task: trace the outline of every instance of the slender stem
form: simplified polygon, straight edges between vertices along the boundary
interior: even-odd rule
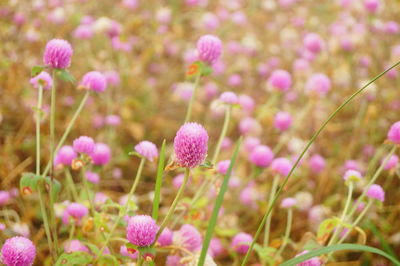
[[[52,240],[50,230],[49,223],[48,219],[45,205],[43,199],[42,189],[41,186],[43,184],[39,184],[38,194],[39,196],[39,202],[41,210],[42,217],[47,240],[48,244],[48,247],[53,260],[55,260],[55,255],[53,249]]]
[[[95,215],[95,211],[94,204],[93,200],[90,194],[89,184],[88,183],[87,179],[85,175],[85,169],[83,166],[81,169],[81,175],[82,181],[84,185],[85,193],[86,191],[87,198],[89,202],[90,208],[93,216]]]
[[[271,211],[267,218],[267,221],[265,226],[264,237],[264,247],[268,246],[269,241],[270,227],[272,215],[272,211]],[[270,194],[268,202],[268,208],[271,208],[273,199],[275,195],[276,189],[278,185],[279,180],[279,176],[275,176],[271,187]]]
[[[156,243],[158,238],[166,226],[168,221],[169,221],[174,212],[174,211],[182,196],[188,180],[190,172],[190,168],[186,168],[185,170],[184,179],[182,184],[179,189],[175,198],[171,206],[170,207],[168,212],[166,216],[162,222],[160,227],[157,233],[154,243]]]
[[[345,222],[346,216],[352,200],[353,188],[353,181],[350,181],[349,184],[348,192],[348,196],[346,201],[344,209],[340,218],[340,220],[343,224]],[[327,246],[330,246],[334,244],[342,230],[343,227],[342,224],[339,224],[335,229],[335,230]]]
[[[136,189],[137,185],[139,182],[141,175],[146,159],[142,158],[140,162],[139,167],[137,171],[134,183],[132,186],[127,198],[127,202],[124,206],[122,210],[119,211],[119,214],[114,223],[114,224],[105,240],[105,241],[102,248],[101,249],[100,253],[101,255],[110,240],[120,221],[124,215],[125,215],[129,208],[131,199]]]
[[[76,221],[72,222],[72,228],[69,235],[69,245],[71,245],[71,242],[73,238],[75,232],[76,224],[75,226],[75,222]]]
[[[193,92],[188,106],[187,112],[185,118],[185,123],[190,121],[192,113],[193,104],[194,104],[195,97],[197,93],[198,88],[201,75],[200,71],[198,71],[197,76],[196,74],[195,80]]]
[[[230,119],[231,115],[232,106],[230,105],[229,104],[226,108],[225,117],[222,130],[221,131],[217,144],[215,150],[212,160],[212,164],[214,164],[217,162],[220,151],[222,144],[223,141],[226,135],[229,124]]]
[[[355,212],[360,202],[364,199],[369,188],[376,180],[377,179],[392,155],[393,155],[397,148],[397,145],[394,145],[393,147],[380,165],[379,167],[372,178],[371,179],[362,193],[357,200],[353,207],[348,216],[350,218]]]
[[[138,255],[137,264],[138,266],[142,266],[144,261],[142,254],[140,254]]]
[[[327,119],[317,131],[313,135],[300,155],[297,159],[295,163],[289,173],[284,180],[277,193],[273,201],[273,205],[274,205],[288,181],[294,171],[297,167],[300,161],[318,136],[324,130],[326,126],[336,115],[342,109],[358,95],[362,92],[373,83],[392,69],[400,65],[400,60],[398,62],[392,65],[392,66],[380,73],[371,80],[361,88],[355,92],[338,107]],[[266,221],[266,219],[272,210],[271,206],[267,211],[263,217],[261,221],[251,244],[243,260],[241,265],[246,265],[247,261],[259,236]]]
[[[65,131],[62,136],[55,150],[55,153],[58,152],[58,151],[64,143],[72,128],[75,123],[75,122],[82,110],[89,96],[90,92],[89,89],[85,94],[80,103],[80,104],[74,114]],[[49,161],[42,175],[45,177],[48,172],[52,163],[52,161]]]
[[[71,173],[67,167],[65,171],[65,172],[68,185],[69,188],[73,197],[74,201],[76,201],[77,202],[79,197],[78,196],[77,190],[73,179]]]
[[[286,246],[289,240],[292,223],[293,217],[293,212],[292,208],[289,208],[288,211],[287,222],[283,242],[278,251],[276,256],[278,256],[282,253]]]
[[[39,175],[40,173],[40,160],[41,162],[40,153],[40,146],[41,140],[40,142],[41,137],[40,132],[41,119],[41,115],[42,109],[41,111],[42,106],[43,90],[43,88],[41,84],[39,84],[38,91],[38,98],[36,114],[36,175]]]

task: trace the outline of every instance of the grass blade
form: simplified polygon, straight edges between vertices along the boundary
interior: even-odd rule
[[[161,189],[163,176],[165,163],[165,150],[166,140],[164,139],[162,144],[158,165],[156,181],[155,188],[153,204],[152,215],[153,219],[156,220],[158,219],[158,215],[160,198]]]

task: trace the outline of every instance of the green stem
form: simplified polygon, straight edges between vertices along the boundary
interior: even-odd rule
[[[55,152],[59,152],[58,151],[64,143],[72,128],[75,123],[75,122],[82,110],[89,96],[90,92],[91,91],[86,91],[86,92],[73,116],[61,138],[55,150]],[[53,162],[49,161],[42,175],[45,176],[48,172],[52,163]]]
[[[41,183],[39,183],[38,196],[39,194],[39,200],[43,222],[47,240],[48,244],[48,247],[53,260],[55,261],[55,255],[53,249],[52,240],[50,230],[49,223],[48,219],[45,205],[43,200],[43,196],[42,192]]]
[[[76,221],[72,222],[72,228],[69,235],[69,240],[68,242],[70,246],[71,244],[71,242],[73,238],[75,231],[76,225],[75,227],[75,222]]]
[[[273,203],[272,202],[275,195],[276,189],[278,185],[279,181],[279,176],[275,176],[272,184],[269,198],[268,203],[268,207],[266,208],[271,208]],[[267,218],[264,234],[264,247],[268,246],[269,241],[270,227],[272,215],[272,211],[271,211]]]
[[[169,221],[174,212],[174,211],[182,196],[188,180],[190,172],[190,168],[186,168],[185,170],[184,179],[182,184],[179,189],[175,198],[171,206],[168,211],[167,215],[166,216],[162,222],[160,227],[157,233],[154,243],[156,243],[158,238],[166,226],[168,221]]]
[[[373,83],[392,69],[396,67],[400,64],[400,61],[399,61],[393,65],[376,76],[365,85],[361,88],[355,92],[338,107],[327,119],[317,131],[311,138],[302,152],[296,161],[289,173],[284,180],[282,185],[279,189],[273,201],[273,205],[274,205],[288,181],[292,174],[303,157],[315,140],[319,135],[325,128],[328,123],[335,117],[338,112],[342,109],[358,95]],[[243,266],[247,263],[249,256],[252,251],[255,244],[261,232],[267,218],[269,214],[272,210],[272,208],[269,208],[263,217],[261,221],[251,244],[242,262]]]
[[[344,209],[340,218],[341,223],[344,223],[346,218],[347,213],[350,206],[351,200],[352,202],[353,186],[353,181],[350,181],[349,183],[348,196],[345,205]],[[327,246],[333,245],[336,241],[339,235],[342,230],[343,226],[340,224],[335,228],[335,230]]]
[[[120,221],[122,218],[127,212],[130,205],[130,202],[133,195],[139,182],[141,175],[146,159],[142,158],[140,162],[139,167],[137,171],[134,183],[132,186],[127,198],[127,202],[124,206],[119,212],[119,214],[115,221],[113,226],[105,240],[103,246],[100,251],[100,254],[102,254],[105,248],[109,242]]]
[[[185,118],[185,123],[190,121],[192,113],[193,104],[194,104],[195,97],[197,93],[198,88],[201,75],[200,71],[198,71],[198,73],[195,78],[194,88],[193,91],[188,107],[187,112]]]
[[[291,229],[292,222],[293,218],[293,212],[292,208],[289,208],[288,211],[287,222],[283,242],[278,251],[276,256],[279,257],[281,253],[282,253],[286,246],[289,240]]]
[[[70,172],[68,168],[66,168],[65,172],[68,185],[69,188],[73,197],[74,201],[77,202],[79,197],[77,191],[74,181]]]
[[[82,181],[84,185],[85,193],[86,191],[87,198],[89,202],[90,208],[91,211],[93,216],[94,216],[96,212],[95,213],[94,203],[92,198],[90,194],[89,184],[88,183],[87,179],[85,175],[85,169],[82,165],[81,171],[81,175]]]
[[[223,127],[220,134],[215,150],[214,155],[212,159],[212,164],[214,164],[217,162],[218,156],[219,155],[222,144],[223,141],[226,135],[229,124],[230,119],[231,115],[232,106],[230,105],[228,105],[226,109],[224,122]]]
[[[40,146],[41,140],[40,142],[41,137],[40,132],[41,119],[41,115],[42,109],[41,111],[42,106],[43,90],[42,86],[43,85],[39,84],[38,93],[38,98],[36,114],[36,175],[39,175],[40,173],[40,160],[41,162],[40,153]]]

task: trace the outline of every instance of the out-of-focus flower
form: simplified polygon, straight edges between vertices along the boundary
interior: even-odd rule
[[[45,64],[53,68],[60,69],[64,69],[69,67],[71,63],[71,59],[73,52],[73,50],[71,46],[66,40],[58,39],[53,39],[46,44],[43,60]]]

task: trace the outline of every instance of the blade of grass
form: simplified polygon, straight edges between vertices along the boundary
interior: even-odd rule
[[[400,61],[399,61],[393,65],[376,76],[361,88],[355,92],[338,107],[327,119],[317,131],[311,138],[302,152],[296,161],[289,173],[284,180],[282,184],[278,190],[272,202],[271,207],[267,211],[263,217],[261,221],[251,244],[242,262],[242,266],[246,265],[249,256],[252,251],[255,244],[263,228],[267,218],[274,206],[282,191],[285,187],[289,179],[294,171],[297,167],[300,161],[311,146],[315,140],[319,135],[325,128],[328,123],[335,117],[338,112],[342,109],[358,95],[373,83],[392,69],[400,65]]]
[[[230,161],[229,167],[224,177],[224,179],[219,192],[216,199],[213,210],[212,215],[209,221],[205,237],[203,243],[201,252],[198,263],[198,266],[203,266],[204,264],[208,248],[214,231],[217,221],[220,208],[221,208],[225,193],[228,187],[228,183],[231,175],[232,169],[236,161],[241,143],[243,138],[240,138],[236,144],[235,149]]]
[[[158,220],[158,216],[160,197],[161,189],[163,176],[165,164],[165,150],[166,140],[164,139],[162,144],[158,165],[156,181],[155,188],[154,198],[153,203],[152,216],[154,220]]]
[[[297,257],[291,259],[281,264],[281,266],[290,266],[298,264],[314,257],[318,256],[332,252],[346,250],[352,250],[363,251],[377,254],[382,256],[388,259],[395,265],[400,266],[400,262],[398,261],[390,255],[383,251],[376,248],[375,248],[368,246],[356,244],[341,244],[337,245],[333,245],[328,247],[324,247],[316,250],[313,250],[307,253]]]
[[[390,245],[385,239],[379,231],[377,227],[370,221],[369,221],[366,223],[368,228],[372,231],[373,235],[375,235],[379,240],[383,249],[389,254],[395,258],[398,259],[393,249]]]

